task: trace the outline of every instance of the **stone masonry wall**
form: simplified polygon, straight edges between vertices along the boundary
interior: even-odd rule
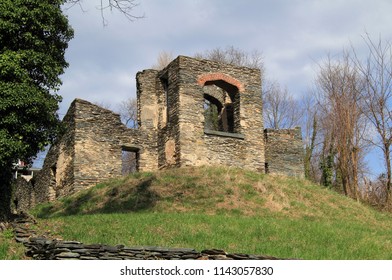
[[[138,126],[139,130],[143,131],[144,139],[151,143],[144,149],[143,153],[140,157],[140,170],[144,171],[157,170],[159,167],[159,140],[158,136],[161,130],[162,122],[162,101],[160,98],[160,94],[162,90],[158,77],[158,70],[144,70],[144,71],[137,73],[136,80],[137,78],[137,93],[138,115]]]
[[[119,138],[123,129],[123,125],[120,121],[119,116],[110,111],[83,100],[78,100],[74,103],[76,108],[75,121],[75,147],[74,170],[74,191],[86,188],[103,180],[109,178],[121,176],[121,165],[122,161],[121,154],[121,148]]]
[[[138,129],[130,129],[121,123],[119,115],[83,100],[76,100],[75,131],[75,150],[74,173],[75,191],[88,187],[106,179],[121,176],[122,158],[122,150],[130,150],[139,154],[139,169],[143,171],[156,170],[157,166],[156,130],[150,127],[141,127]]]
[[[299,177],[304,177],[303,150],[302,136],[300,126],[293,129],[283,129],[279,130],[269,129],[265,129],[266,151],[267,172],[273,174],[280,174]]]
[[[277,260],[278,258],[268,256],[245,254],[238,254],[228,253],[222,250],[213,249],[209,250],[198,251],[188,248],[173,248],[146,246],[137,246],[129,247],[122,245],[115,246],[99,244],[86,244],[76,241],[65,241],[37,235],[35,231],[31,229],[32,220],[25,217],[21,217],[12,223],[14,231],[15,240],[24,244],[27,256],[37,260]]]
[[[31,182],[37,194],[32,205],[53,200],[57,197],[66,195],[72,193],[74,190],[74,173],[75,137],[75,105],[73,102],[62,122],[63,126],[63,131],[55,143],[50,148],[46,156],[42,169],[37,176],[34,177]]]
[[[172,106],[170,98],[175,102],[173,109],[174,113],[169,115],[169,122],[173,120],[174,142],[177,166],[198,165],[221,165],[238,166],[263,172],[265,164],[264,151],[262,109],[260,73],[258,69],[254,69],[218,63],[206,60],[199,60],[183,56],[179,57],[160,73],[171,73],[169,81],[169,106]],[[238,91],[239,110],[236,121],[238,128],[236,133],[205,133],[203,108],[204,100],[203,87],[209,83],[214,83],[223,89],[230,88]],[[174,90],[170,92],[170,85]]]
[[[57,142],[50,148],[41,171],[38,176],[34,178],[33,185],[39,194],[36,203],[53,200],[59,197],[71,194],[79,190],[87,188],[105,179],[121,176],[122,158],[122,149],[133,150],[139,153],[144,160],[139,163],[144,170],[156,170],[155,158],[148,163],[148,156],[143,155],[150,153],[150,147],[154,147],[156,139],[144,130],[127,129],[121,122],[119,115],[84,100],[76,99],[72,103],[63,121],[64,127],[64,132]]]
[[[174,60],[167,68],[159,72],[156,80],[157,84],[156,91],[158,95],[160,109],[160,121],[158,138],[159,164],[159,168],[172,167],[177,167],[181,166],[181,148],[179,140],[179,101],[180,103],[179,95],[178,64],[178,60]]]

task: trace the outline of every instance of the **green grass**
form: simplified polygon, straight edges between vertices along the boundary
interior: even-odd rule
[[[296,219],[269,217],[256,217],[232,215],[209,215],[185,213],[152,213],[141,212],[125,214],[99,214],[80,216],[68,216],[60,218],[55,218],[50,222],[61,223],[61,235],[73,240],[80,240],[86,243],[123,244],[130,246],[144,245],[178,247],[190,247],[200,250],[208,248],[222,248],[229,252],[259,254],[276,256],[286,258],[317,259],[392,259],[392,247],[390,233],[390,228],[374,230],[366,225],[353,222],[318,220],[310,218]]]
[[[190,247],[198,250],[216,248],[235,253],[244,253],[268,255],[285,258],[316,259],[392,259],[392,215],[385,213],[381,213],[329,190],[320,188],[306,181],[292,178],[263,175],[238,169],[204,167],[167,170],[154,173],[142,173],[109,181],[71,197],[66,198],[54,203],[41,205],[34,210],[34,214],[39,218],[40,229],[44,231],[51,230],[53,235],[69,240],[76,240],[88,243],[165,246],[176,247]]]
[[[11,229],[9,229],[2,232],[0,232],[0,260],[11,260],[24,259],[24,248],[22,244],[17,244],[13,237],[13,233]]]

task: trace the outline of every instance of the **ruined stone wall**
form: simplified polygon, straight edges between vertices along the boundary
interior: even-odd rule
[[[262,113],[261,86],[260,70],[223,64],[205,60],[199,60],[183,56],[179,57],[167,67],[177,74],[179,98],[178,107],[178,144],[180,148],[180,166],[195,165],[220,165],[239,166],[253,170],[264,172],[265,161],[264,156],[263,126]],[[236,133],[205,133],[204,124],[204,94],[203,87],[211,82],[220,87],[238,90],[237,99],[233,102],[239,102],[236,113]]]
[[[162,112],[161,118],[166,121],[162,123],[159,140],[160,140],[159,146],[160,160],[159,165],[161,168],[166,167],[177,167],[181,166],[181,155],[179,119],[179,108],[180,104],[179,93],[178,67],[179,68],[178,60],[174,60],[168,67],[160,72],[158,77],[159,87],[163,86],[165,90],[161,91],[160,98],[162,101],[161,106],[165,108]]]
[[[56,142],[51,146],[46,156],[42,169],[31,181],[34,191],[32,201],[32,205],[47,201],[51,201],[58,197],[67,195],[74,192],[74,173],[75,131],[75,103],[72,103],[67,113],[62,122],[63,130]]]
[[[119,115],[84,100],[75,99],[63,120],[64,130],[62,135],[50,149],[46,157],[42,170],[32,181],[37,194],[36,202],[50,201],[56,198],[74,193],[79,190],[87,188],[105,179],[121,176],[122,164],[122,149],[133,150],[141,155],[148,154],[151,146],[153,150],[155,139],[148,134],[141,131],[127,128],[121,123]],[[142,170],[156,170],[156,160],[148,164],[145,160],[140,162]]]
[[[49,151],[42,170],[35,180],[34,200],[41,202],[70,194],[79,190],[87,188],[103,180],[122,175],[122,150],[137,152],[139,171],[153,171],[161,168],[186,166],[217,165],[234,166],[264,172],[267,165],[270,173],[303,176],[301,131],[295,130],[273,131],[263,129],[260,70],[179,56],[163,70],[145,70],[137,74],[138,129],[130,129],[121,123],[119,115],[86,101],[75,99],[63,121],[65,131]],[[210,130],[205,125],[205,102],[209,97],[220,106],[220,119],[223,130]]]
[[[19,177],[13,181],[14,191],[13,189],[12,203],[12,207],[15,207],[12,212],[18,212],[25,211],[31,208],[34,204],[34,190],[32,184],[21,177]]]
[[[98,106],[82,100],[76,100],[75,128],[75,150],[74,173],[75,191],[88,187],[106,179],[121,176],[122,158],[122,150],[131,150],[137,152],[140,158],[138,166],[141,171],[156,170],[157,166],[156,130],[148,126],[144,126],[139,129],[129,129],[122,124],[119,115]]]
[[[118,131],[122,129],[123,124],[120,121],[119,116],[110,111],[83,100],[76,100],[75,105],[75,147],[74,170],[74,190],[77,191],[85,188],[105,179],[118,176],[121,176],[121,147],[119,146]]]
[[[144,148],[141,152],[140,157],[140,171],[150,171],[158,169],[158,129],[161,125],[160,112],[162,109],[159,105],[159,92],[160,88],[157,88],[158,84],[158,70],[145,70],[141,72],[138,72],[136,77],[137,83],[137,93],[138,115],[138,128],[140,135],[140,143],[143,143]]]
[[[160,168],[180,165],[180,151],[179,138],[178,115],[179,99],[177,74],[178,68],[175,60],[170,66],[162,71],[152,70],[145,70],[137,74],[138,122],[142,134],[149,134],[148,139],[153,140],[150,146],[146,149],[146,153],[140,159],[156,163],[151,165],[149,170],[156,170]]]
[[[266,152],[267,172],[273,174],[290,175],[288,176],[304,177],[304,172],[303,155],[304,155],[301,131],[300,126],[293,129],[282,129],[278,130],[272,129],[265,129]]]

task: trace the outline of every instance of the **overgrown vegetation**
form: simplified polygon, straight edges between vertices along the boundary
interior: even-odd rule
[[[154,173],[138,173],[131,176],[109,181],[73,196],[50,204],[41,205],[34,210],[34,214],[39,218],[40,230],[45,231],[51,230],[52,235],[89,243],[166,246],[175,247],[190,247],[198,249],[219,248],[231,252],[237,252],[272,255],[279,257],[309,259],[392,259],[392,216],[387,213],[381,213],[327,189],[323,189],[304,180],[260,174],[239,169],[203,167],[167,170]]]

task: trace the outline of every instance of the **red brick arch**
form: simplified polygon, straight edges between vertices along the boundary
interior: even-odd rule
[[[204,74],[198,77],[198,84],[202,86],[204,86],[206,82],[213,81],[217,81],[221,80],[236,87],[237,87],[239,92],[243,92],[244,90],[244,86],[241,82],[234,78],[228,75],[221,73],[211,73],[207,74]]]

